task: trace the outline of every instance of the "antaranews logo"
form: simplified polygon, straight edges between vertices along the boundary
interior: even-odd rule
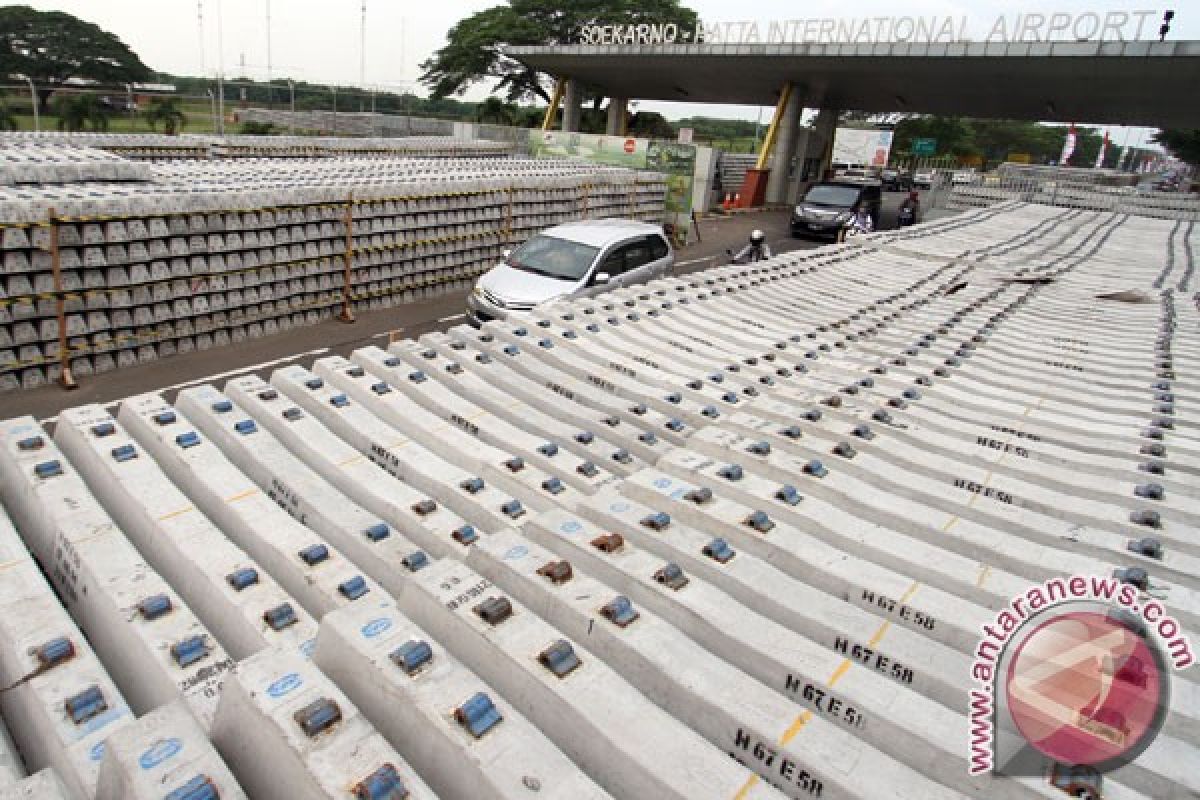
[[[1162,727],[1170,705],[1170,671],[1188,668],[1194,661],[1191,644],[1160,602],[1114,577],[1076,576],[1048,580],[1015,597],[984,629],[971,666],[975,687],[970,690],[969,771],[973,776],[991,771],[1012,775],[1047,775],[1053,784],[1076,792],[1087,790],[1099,795],[1099,776],[1132,761],[1150,745]]]

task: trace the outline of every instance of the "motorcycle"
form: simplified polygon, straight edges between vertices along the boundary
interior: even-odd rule
[[[898,227],[906,227],[916,224],[916,210],[915,206],[902,206],[899,210],[897,220]]]

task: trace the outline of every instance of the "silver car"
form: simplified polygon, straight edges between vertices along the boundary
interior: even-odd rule
[[[535,305],[560,297],[593,295],[613,288],[647,282],[667,274],[674,264],[674,253],[660,226],[624,219],[600,219],[568,223],[550,228],[529,239],[478,280],[467,301],[468,320],[474,325],[531,310]]]

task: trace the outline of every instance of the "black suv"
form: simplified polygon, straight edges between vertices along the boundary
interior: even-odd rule
[[[865,206],[877,229],[879,225],[881,209],[882,192],[879,182],[848,182],[836,181],[819,183],[812,185],[803,199],[793,210],[790,223],[793,236],[823,236],[836,237],[839,230],[851,218],[854,207],[861,204]]]

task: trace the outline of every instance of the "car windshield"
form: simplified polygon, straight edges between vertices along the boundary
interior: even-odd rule
[[[586,275],[596,257],[598,248],[579,243],[544,235],[538,235],[528,240],[509,256],[506,263],[515,269],[554,278],[566,280],[578,280]]]
[[[804,198],[805,202],[833,206],[850,207],[857,202],[860,190],[854,187],[831,185],[818,185],[811,188]]]

